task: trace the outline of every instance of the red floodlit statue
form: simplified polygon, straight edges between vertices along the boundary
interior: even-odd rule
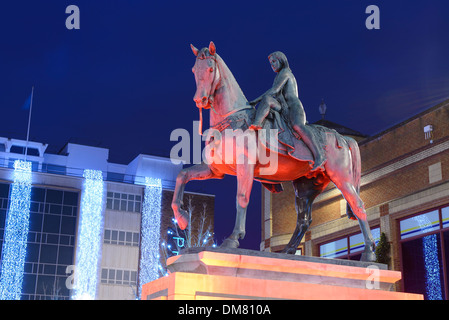
[[[282,182],[292,181],[295,192],[295,205],[297,212],[297,222],[292,237],[282,252],[294,254],[312,220],[311,214],[313,201],[327,186],[332,181],[341,192],[349,205],[348,217],[358,220],[365,242],[365,248],[361,259],[365,261],[375,261],[374,241],[368,224],[363,202],[359,196],[360,190],[361,164],[358,144],[354,139],[340,135],[334,130],[320,126],[307,124],[301,102],[297,97],[296,83],[285,59],[280,54],[270,55],[270,62],[277,75],[272,88],[260,97],[249,103],[228,67],[216,51],[215,45],[211,42],[209,46],[200,50],[191,45],[196,60],[193,68],[197,89],[194,100],[200,111],[200,121],[202,121],[201,109],[210,109],[210,127],[207,132],[206,146],[202,163],[183,169],[178,175],[172,203],[174,213],[180,227],[186,229],[188,222],[188,214],[183,208],[182,200],[185,184],[192,180],[221,179],[227,174],[237,176],[237,209],[235,226],[231,235],[223,241],[222,247],[239,247],[239,240],[245,236],[246,211],[252,189],[253,179],[259,181],[271,192],[282,192]],[[253,106],[259,102],[258,111]]]

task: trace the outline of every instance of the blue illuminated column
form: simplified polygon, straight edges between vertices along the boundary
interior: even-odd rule
[[[442,300],[442,287],[440,279],[440,268],[438,255],[437,234],[429,235],[423,238],[423,250],[425,266],[426,276],[426,292],[429,300]]]
[[[139,271],[139,297],[140,297],[143,284],[150,282],[159,278],[160,240],[161,201],[162,191],[161,179],[147,178],[146,176],[145,181],[145,189],[141,223],[141,247]]]
[[[27,245],[27,239],[29,227],[31,192],[31,162],[16,160],[14,163],[14,180],[10,196],[10,202],[9,209],[7,214],[2,252],[0,284],[0,300],[19,300],[21,296],[23,279],[24,267]]]
[[[81,204],[81,213],[79,225],[76,262],[75,275],[75,294],[71,297],[74,299],[95,299],[97,291],[97,283],[101,253],[101,242],[103,222],[104,186],[102,171],[85,169],[83,176],[85,179],[83,188]]]
[[[426,290],[427,296],[429,300],[442,300],[442,288],[440,278],[440,265],[438,253],[437,236],[434,234],[423,237],[423,251],[425,272]],[[433,225],[432,224],[428,217],[424,215],[413,217],[413,219],[418,222],[418,223],[422,233],[426,233],[426,228]]]

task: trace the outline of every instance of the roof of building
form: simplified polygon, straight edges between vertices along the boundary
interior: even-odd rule
[[[430,113],[440,108],[441,108],[445,107],[449,105],[449,99],[447,99],[438,104],[434,106],[424,110],[388,128],[378,133],[368,137],[362,141],[361,140],[361,144],[363,144],[368,143],[368,142],[378,138],[387,133],[405,125],[405,124],[422,117],[426,114]]]
[[[316,121],[314,124],[320,125],[328,128],[336,130],[339,133],[343,135],[360,137],[363,138],[368,137],[368,136],[355,130],[349,128],[331,121],[324,119],[323,119]]]

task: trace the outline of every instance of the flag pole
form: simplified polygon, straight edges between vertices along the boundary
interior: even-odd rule
[[[34,87],[33,85],[32,87],[30,103],[29,117],[28,121],[27,136],[26,140],[25,157],[25,161],[27,161],[27,154],[29,138],[30,127],[31,117],[33,101]]]

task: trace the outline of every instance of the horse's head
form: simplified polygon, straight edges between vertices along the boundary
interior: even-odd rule
[[[197,89],[193,99],[195,102],[198,108],[202,108],[209,109],[213,104],[215,89],[216,89],[220,78],[220,71],[217,64],[216,53],[216,49],[214,43],[211,41],[209,47],[199,50],[192,45],[191,48],[196,57],[195,66],[192,68],[195,78]]]

